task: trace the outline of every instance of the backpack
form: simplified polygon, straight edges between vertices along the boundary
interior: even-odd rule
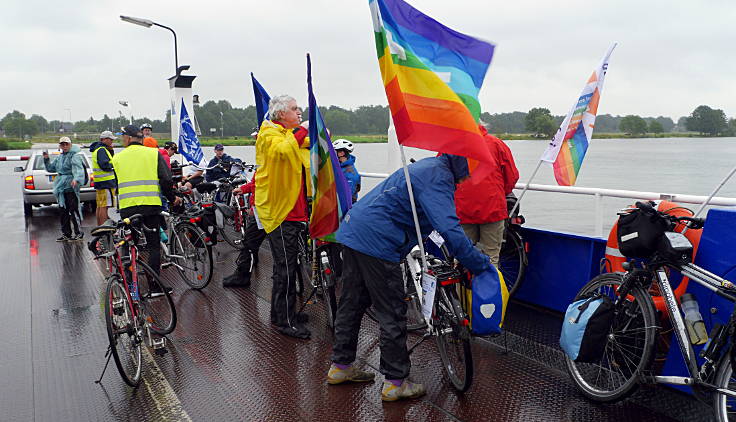
[[[565,314],[560,339],[560,346],[569,358],[576,362],[594,363],[599,362],[604,352],[607,343],[606,339],[610,331],[615,314],[613,301],[607,296],[596,293],[588,297],[576,301],[569,305]]]

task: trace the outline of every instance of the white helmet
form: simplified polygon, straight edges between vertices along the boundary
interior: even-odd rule
[[[346,150],[349,152],[347,153],[352,153],[354,149],[354,147],[353,143],[345,139],[338,139],[334,141],[333,142],[333,146],[336,151],[339,150]]]

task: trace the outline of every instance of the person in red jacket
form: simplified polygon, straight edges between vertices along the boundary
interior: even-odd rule
[[[505,221],[508,217],[508,212],[506,202],[506,195],[511,193],[519,177],[519,174],[510,150],[504,142],[494,136],[489,134],[483,125],[479,125],[480,131],[492,156],[496,160],[496,165],[482,180],[477,180],[477,176],[471,174],[471,178],[460,184],[455,193],[456,211],[467,237],[491,258],[493,265],[497,267],[504,233]]]

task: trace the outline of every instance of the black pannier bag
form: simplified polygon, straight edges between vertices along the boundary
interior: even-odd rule
[[[565,314],[560,339],[560,346],[570,359],[576,362],[591,363],[599,362],[604,353],[607,342],[607,337],[611,330],[615,315],[615,306],[610,297],[595,293],[587,297],[578,300],[569,305]]]
[[[670,225],[668,221],[663,217],[653,208],[650,207],[645,209],[637,208],[626,214],[620,216],[617,225],[617,235],[619,247],[619,251],[627,258],[648,258],[656,252],[658,246],[661,238],[668,229]]]

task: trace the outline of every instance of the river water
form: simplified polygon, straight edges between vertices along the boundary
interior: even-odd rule
[[[591,143],[577,180],[576,186],[700,195],[708,195],[717,184],[736,163],[736,138],[659,138],[655,139],[596,139]],[[594,234],[595,208],[593,197],[589,196],[529,191],[521,203],[522,213],[526,218],[526,226],[587,235]],[[508,141],[520,173],[520,181],[527,182],[547,144],[547,141]],[[356,144],[354,153],[358,171],[384,173],[388,171],[387,144]],[[616,218],[616,211],[634,201],[620,198],[603,198],[604,228],[606,234]],[[255,161],[255,147],[237,146],[226,146],[226,153],[251,163]],[[552,167],[544,163],[533,183],[555,185]],[[719,196],[736,197],[736,180],[732,180],[720,191]],[[406,156],[418,159],[435,154],[430,152],[407,147]],[[363,183],[363,194],[378,184],[381,180],[364,178]],[[204,150],[207,160],[213,156],[213,149],[205,146]],[[11,166],[2,166],[3,173],[13,170]],[[12,150],[8,155],[20,153]],[[697,204],[688,207],[696,209]]]

